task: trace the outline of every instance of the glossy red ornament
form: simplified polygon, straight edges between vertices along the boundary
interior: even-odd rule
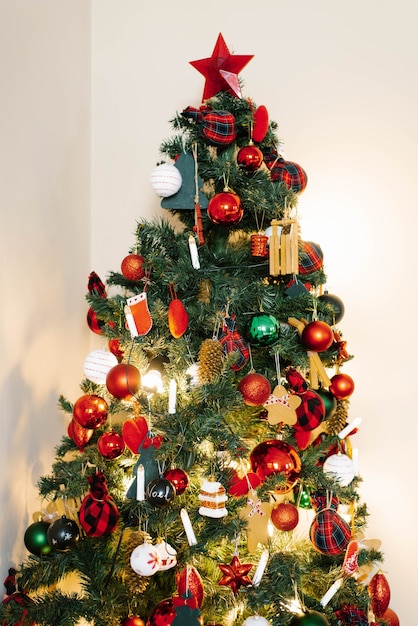
[[[96,394],[85,394],[78,399],[74,404],[73,409],[73,418],[81,427],[88,429],[95,429],[103,425],[107,418],[108,412],[108,404],[102,397]]]
[[[144,277],[145,273],[144,264],[145,260],[143,256],[133,253],[128,255],[122,260],[121,265],[121,272],[125,278],[129,279],[127,280],[137,281]]]
[[[334,339],[333,329],[325,322],[318,320],[310,322],[306,325],[302,332],[301,337],[302,342],[307,349],[314,352],[322,352],[330,348]]]
[[[369,583],[368,588],[372,610],[375,616],[381,618],[389,607],[391,592],[389,584],[385,576],[382,572],[377,572],[372,578]]]
[[[266,377],[253,371],[242,378],[238,386],[238,390],[241,394],[246,405],[253,406],[262,406],[271,394],[271,387],[270,383]]]
[[[250,455],[250,461],[252,469],[263,480],[274,474],[283,473],[286,479],[286,485],[283,487],[276,487],[277,491],[284,493],[291,490],[298,480],[302,466],[300,458],[295,449],[288,443],[282,440],[276,439],[272,439],[260,443],[253,449]]]
[[[140,617],[136,616],[130,616],[125,618],[120,622],[120,626],[145,626],[145,623]]]
[[[88,429],[84,428],[77,423],[73,418],[68,426],[67,432],[69,437],[73,440],[79,450],[83,452],[87,444],[88,444],[94,433],[94,429]]]
[[[229,191],[224,191],[214,195],[208,203],[207,212],[208,217],[214,224],[222,226],[233,226],[240,222],[243,216],[243,208],[239,196]]]
[[[172,598],[167,598],[156,605],[152,611],[146,623],[146,626],[170,626],[175,619],[176,615],[175,606]]]
[[[103,334],[102,333],[102,329],[105,323],[104,321],[98,319],[97,314],[93,309],[92,307],[89,307],[87,314],[87,323],[90,329],[95,333],[99,335]]]
[[[179,468],[173,468],[164,472],[164,477],[172,483],[175,487],[176,495],[182,495],[187,488],[189,484],[189,478],[186,472]]]
[[[248,494],[251,489],[255,489],[261,484],[261,480],[259,476],[253,472],[249,472],[240,478],[236,472],[229,482],[228,488],[228,492],[231,496],[240,497]]]
[[[382,618],[386,624],[387,623],[390,626],[400,626],[400,621],[398,615],[390,608],[388,608],[383,615]]]
[[[334,375],[331,379],[331,384],[329,388],[330,393],[338,400],[346,399],[351,396],[354,391],[355,385],[353,380],[350,376],[346,374],[341,373]]]
[[[97,442],[97,447],[100,454],[107,460],[113,460],[119,458],[123,453],[125,449],[125,443],[123,437],[118,432],[114,431],[109,431],[102,434],[99,438]]]
[[[179,596],[183,596],[188,589],[196,601],[198,607],[202,606],[204,598],[204,588],[202,579],[197,569],[192,566],[186,566],[176,577],[176,585]]]
[[[112,368],[108,373],[106,379],[106,386],[110,394],[119,399],[128,399],[135,395],[139,389],[141,382],[141,378],[140,373],[137,367],[128,363],[119,363]]]
[[[299,515],[297,507],[293,504],[289,502],[283,502],[274,506],[271,512],[271,520],[274,526],[278,529],[284,531],[290,531],[294,529],[297,525],[299,521]]]
[[[248,171],[254,171],[259,168],[263,161],[263,153],[256,145],[251,144],[241,148],[238,152],[237,157],[237,162],[239,166]]]
[[[124,352],[121,348],[120,341],[117,339],[110,339],[108,343],[108,347],[110,352],[115,356],[119,362],[123,359],[124,353]]]

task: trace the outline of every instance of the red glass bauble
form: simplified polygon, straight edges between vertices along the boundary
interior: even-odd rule
[[[106,386],[110,394],[119,399],[126,399],[130,398],[136,394],[141,384],[141,378],[140,373],[137,367],[131,364],[125,363],[120,363],[112,368],[108,373],[106,379]]]
[[[156,605],[152,611],[146,623],[146,626],[170,626],[176,617],[176,613],[174,604],[172,598],[167,598]]]
[[[100,454],[107,460],[113,460],[119,458],[123,453],[125,449],[125,443],[123,437],[117,432],[113,431],[109,431],[102,434],[99,438],[97,442],[97,447]]]
[[[258,406],[263,405],[271,394],[271,387],[270,383],[266,377],[257,373],[253,372],[244,376],[241,380],[238,386],[238,390],[241,394],[246,405],[253,406]]]
[[[330,348],[334,339],[334,335],[331,327],[325,322],[318,320],[307,324],[302,332],[301,337],[302,342],[307,349],[316,352],[322,352]]]
[[[145,276],[144,262],[145,260],[143,256],[136,254],[132,253],[127,256],[122,260],[121,265],[121,272],[126,279],[130,280],[135,281],[139,280]]]
[[[121,621],[120,626],[145,626],[145,623],[140,617],[136,616],[130,616],[125,618]]]
[[[233,226],[241,221],[243,214],[243,208],[239,196],[231,192],[226,191],[215,194],[208,203],[207,214],[209,218],[214,224],[224,226]]]
[[[370,596],[371,606],[373,612],[375,616],[381,618],[389,607],[391,592],[389,584],[385,576],[382,572],[377,572],[372,578],[368,586],[368,591]]]
[[[99,335],[101,335],[102,331],[102,327],[104,326],[105,322],[101,320],[98,319],[97,314],[93,309],[91,306],[88,310],[87,315],[87,323],[90,329],[95,333]]]
[[[272,509],[271,514],[271,520],[274,526],[278,529],[284,531],[289,531],[293,530],[297,526],[299,519],[299,515],[297,507],[293,504],[289,502],[283,502],[278,504]]]
[[[252,469],[262,480],[273,474],[283,473],[286,479],[286,485],[283,487],[277,487],[276,490],[284,493],[291,490],[296,483],[299,477],[301,469],[301,460],[295,449],[285,441],[277,439],[271,439],[263,442],[257,445],[252,451],[250,455],[250,461]]]
[[[263,161],[263,153],[256,145],[251,144],[241,148],[238,152],[237,157],[237,161],[238,165],[249,171],[253,171],[259,168]]]
[[[382,617],[382,618],[385,624],[386,623],[390,626],[400,626],[400,621],[396,613],[390,608],[388,608],[385,612]]]
[[[355,386],[353,379],[349,375],[341,373],[334,375],[331,379],[331,384],[329,388],[330,393],[338,400],[342,400],[347,398],[353,394]]]
[[[201,607],[204,599],[204,588],[202,579],[197,569],[192,566],[188,566],[178,574],[177,573],[176,582],[178,594],[182,597],[189,590],[198,605],[198,607]]]
[[[176,491],[176,495],[180,495],[184,493],[188,486],[189,482],[189,478],[186,472],[179,468],[173,468],[164,472],[164,477],[171,482],[174,486]]]
[[[110,352],[115,356],[119,362],[123,359],[124,353],[125,352],[121,349],[120,342],[118,339],[110,339],[108,343],[108,347]]]
[[[68,426],[68,436],[73,440],[77,447],[82,453],[87,445],[94,434],[94,429],[88,429],[84,428],[77,423],[73,418]]]
[[[73,418],[81,427],[88,429],[94,429],[103,425],[107,418],[108,412],[108,404],[103,398],[95,394],[85,394],[76,401],[73,407]]]

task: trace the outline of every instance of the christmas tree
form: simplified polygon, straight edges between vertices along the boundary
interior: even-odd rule
[[[38,479],[41,506],[22,538],[30,556],[7,575],[6,595],[0,610],[1,623],[63,626],[86,623],[98,626],[191,626],[195,625],[298,626],[400,624],[392,608],[379,540],[367,537],[367,508],[360,498],[356,450],[351,443],[360,422],[348,414],[355,381],[343,370],[351,356],[340,326],[345,306],[338,296],[327,292],[323,252],[319,243],[302,240],[297,206],[308,179],[300,164],[287,160],[267,108],[242,94],[241,72],[252,56],[231,54],[220,34],[211,57],[191,62],[205,80],[201,107],[188,105],[171,120],[174,135],[159,146],[163,159],[151,173],[151,183],[168,218],[138,222],[132,247],[104,283],[94,271],[88,276],[87,323],[105,344],[85,357],[79,398],[59,397],[59,406],[69,417],[68,431],[58,446],[51,474]],[[79,590],[71,592],[62,583],[70,573],[78,576]]]

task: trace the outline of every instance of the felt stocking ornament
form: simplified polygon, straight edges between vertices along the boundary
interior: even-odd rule
[[[143,292],[127,299],[127,303],[125,307],[125,314],[128,327],[131,333],[132,337],[143,336],[147,334],[151,330],[152,324],[152,319],[149,311],[146,293],[144,290]]]

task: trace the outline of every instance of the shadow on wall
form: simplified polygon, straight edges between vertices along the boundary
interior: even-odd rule
[[[2,506],[2,522],[0,526],[0,544],[2,548],[2,561],[0,561],[0,576],[6,577],[8,569],[13,566],[17,567],[28,555],[24,542],[24,534],[27,528],[34,520],[33,515],[42,508],[42,504],[38,499],[37,483],[41,475],[47,473],[52,461],[51,438],[57,424],[57,431],[63,428],[60,421],[56,419],[57,410],[57,395],[52,391],[40,402],[35,400],[35,390],[26,383],[19,365],[12,370],[4,381],[0,392],[2,433],[0,442],[1,458],[0,499]]]

